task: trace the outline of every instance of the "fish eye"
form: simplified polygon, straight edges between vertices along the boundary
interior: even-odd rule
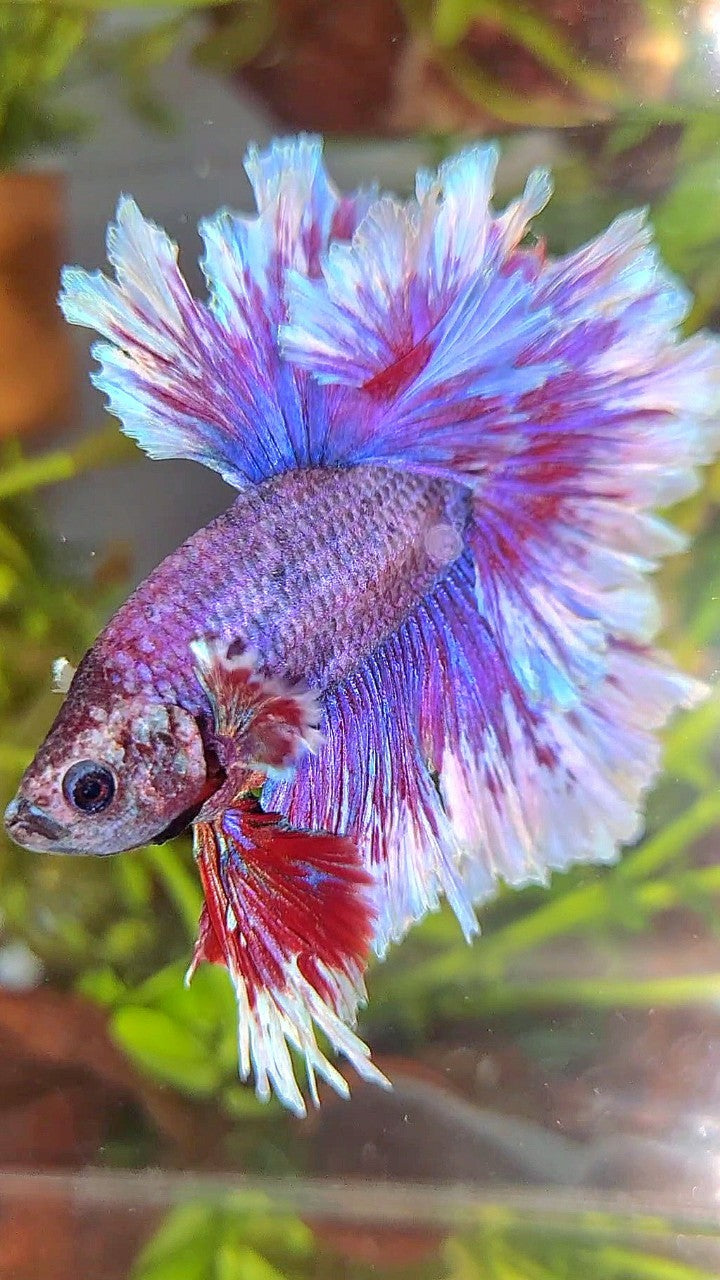
[[[113,799],[116,787],[113,773],[107,766],[88,760],[84,760],[76,763],[70,767],[63,778],[62,789],[66,800],[74,807],[84,813],[95,814],[107,808]]]

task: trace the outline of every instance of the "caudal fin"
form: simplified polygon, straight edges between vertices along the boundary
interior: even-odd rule
[[[497,151],[475,146],[418,179],[414,199],[376,201],[349,243],[332,245],[312,279],[296,271],[289,277],[289,317],[280,334],[287,359],[346,400],[324,454],[332,464],[360,461],[444,476],[471,493],[465,555],[384,646],[327,697],[326,744],[316,758],[302,761],[295,779],[267,787],[267,800],[299,823],[310,821],[354,836],[384,887],[377,943],[380,950],[446,893],[468,934],[473,928],[472,904],[490,895],[499,880],[523,885],[579,860],[608,860],[640,831],[642,798],[660,768],[657,730],[674,708],[691,704],[703,691],[651,647],[661,621],[650,574],[684,542],[654,511],[696,488],[698,466],[713,457],[720,440],[720,343],[708,334],[681,340],[688,293],[662,266],[643,213],[624,214],[592,242],[556,261],[529,238],[530,221],[550,195],[547,174],[533,173],[520,200],[498,215],[490,204]],[[342,789],[333,781],[344,763]]]

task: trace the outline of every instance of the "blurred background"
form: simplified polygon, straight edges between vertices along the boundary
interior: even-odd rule
[[[356,1084],[349,1104],[327,1097],[320,1114],[300,1124],[274,1104],[262,1107],[236,1077],[235,1005],[225,973],[205,967],[187,992],[181,983],[196,930],[201,897],[187,840],[106,860],[40,858],[0,842],[0,1280],[532,1280],[704,1280],[720,1275],[720,885],[719,696],[715,695],[666,734],[666,773],[650,800],[646,837],[613,868],[580,868],[543,891],[505,892],[482,914],[483,936],[469,949],[447,911],[429,919],[371,973],[361,1031],[396,1084],[392,1095]],[[418,164],[434,164],[468,138],[499,137],[504,145],[497,203],[514,195],[533,165],[551,165],[557,194],[536,225],[554,253],[575,247],[624,209],[649,204],[663,256],[696,295],[687,331],[720,322],[720,0],[239,0],[218,6],[17,2],[0,6],[0,807],[57,709],[49,668],[60,653],[76,662],[110,611],[165,553],[232,500],[230,490],[199,466],[149,462],[119,434],[89,382],[88,334],[64,327],[55,303],[60,263],[103,264],[105,227],[123,190],[179,242],[185,271],[198,289],[196,220],[221,205],[250,207],[241,161],[248,143],[301,127],[326,134],[330,169],[340,186],[372,179],[406,194]],[[693,551],[669,564],[662,581],[667,644],[686,668],[713,681],[720,642],[720,467],[672,517],[695,538]]]

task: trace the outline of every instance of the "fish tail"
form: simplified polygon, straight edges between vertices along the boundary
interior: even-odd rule
[[[295,779],[267,783],[265,800],[300,825],[309,822],[350,835],[381,882],[377,948],[381,952],[445,894],[469,936],[475,928],[473,906],[494,893],[500,880],[516,885],[539,881],[577,861],[611,861],[642,829],[642,799],[660,770],[658,730],[675,709],[691,705],[707,691],[653,647],[661,619],[651,577],[664,557],[683,548],[684,539],[653,511],[693,491],[720,442],[720,343],[710,334],[681,335],[690,295],[662,265],[644,212],[623,213],[606,231],[572,253],[554,259],[532,237],[531,222],[550,196],[550,180],[542,169],[530,175],[523,195],[501,213],[491,203],[497,149],[477,145],[446,161],[435,174],[419,173],[411,200],[375,200],[349,242],[332,246],[313,275],[289,273],[288,316],[279,333],[285,356],[343,402],[324,455],[334,464],[360,461],[442,477],[466,488],[470,512],[461,556],[391,638],[327,695],[323,753],[301,761]]]

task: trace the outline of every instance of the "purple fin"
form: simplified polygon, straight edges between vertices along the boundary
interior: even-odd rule
[[[117,279],[77,269],[65,269],[60,302],[67,320],[95,329],[105,338],[92,349],[101,366],[93,381],[107,396],[110,409],[151,458],[188,457],[215,469],[236,488],[312,461],[329,430],[329,417],[340,398],[337,391],[323,391],[302,369],[294,369],[278,354],[277,327],[285,315],[285,276],[290,268],[311,274],[318,271],[319,258],[331,237],[352,235],[372,194],[340,197],[330,185],[323,166],[321,140],[304,136],[274,143],[264,154],[251,149],[246,166],[257,199],[258,217],[243,217],[223,211],[200,226],[205,243],[204,269],[210,292],[208,304],[194,300],[177,265],[177,247],[159,227],[144,219],[133,200],[123,196],[108,232],[108,256]]]
[[[707,460],[718,440],[720,345],[707,335],[679,342],[679,327],[689,307],[685,289],[662,269],[642,213],[623,214],[603,235],[558,261],[547,258],[543,247],[523,243],[530,221],[550,196],[549,176],[541,170],[531,175],[523,197],[497,216],[490,204],[496,153],[493,147],[475,147],[444,163],[436,176],[420,174],[415,199],[405,203],[385,198],[372,205],[350,243],[331,245],[317,278],[293,272],[289,292],[290,317],[281,334],[285,355],[327,385],[345,389],[348,397],[327,441],[327,462],[374,462],[442,474],[483,490],[504,469],[516,490],[529,479],[548,488],[556,477],[566,488],[602,496],[621,491],[621,499],[646,507],[695,484],[694,465]]]
[[[660,765],[660,749],[654,732],[676,706],[691,705],[703,687],[674,671],[658,653],[618,640],[607,643],[605,670],[574,700],[557,700],[541,687],[527,688],[514,671],[500,637],[478,611],[474,564],[467,553],[381,649],[327,695],[323,745],[316,756],[304,756],[293,779],[267,783],[264,800],[296,824],[351,835],[380,884],[376,949],[381,953],[445,894],[469,937],[477,928],[472,906],[492,895],[500,880],[516,886],[547,880],[550,872],[580,861],[611,861],[621,844],[637,837],[641,823],[640,804]]]
[[[695,489],[698,465],[710,461],[720,442],[720,342],[702,333],[682,342],[680,328],[688,307],[687,293],[661,266],[643,213],[624,214],[592,242],[556,261],[524,241],[530,220],[549,196],[547,174],[531,174],[523,197],[498,217],[489,206],[496,151],[482,147],[471,149],[418,180],[415,201],[376,201],[349,243],[330,246],[320,278],[291,277],[289,323],[281,330],[285,352],[326,385],[344,389],[348,399],[325,448],[328,462],[363,461],[443,475],[471,488],[473,515],[466,534],[472,562],[472,608],[463,597],[446,601],[434,640],[425,635],[421,652],[432,655],[440,641],[455,658],[445,697],[423,704],[426,727],[457,701],[476,709],[429,757],[455,828],[466,829],[470,812],[485,813],[489,867],[516,883],[573,859],[609,856],[635,830],[640,793],[654,774],[657,749],[651,735],[637,744],[637,764],[626,768],[630,799],[624,811],[610,801],[613,760],[603,708],[613,706],[620,717],[615,753],[639,735],[644,698],[678,706],[690,697],[691,685],[647,653],[659,624],[659,606],[648,579],[661,557],[678,548],[681,539],[650,513]],[[616,691],[633,662],[638,669],[638,707],[624,706]],[[513,837],[534,805],[545,824],[531,850],[532,822]],[[464,653],[466,687],[454,692],[452,680]],[[558,781],[572,770],[577,792],[572,800]],[[501,664],[502,675],[487,706],[488,683]],[[455,629],[460,608],[467,610],[460,644]],[[582,814],[586,834],[574,830],[571,813]],[[592,795],[607,811],[593,812]]]
[[[555,262],[524,240],[531,220],[550,197],[550,179],[542,169],[531,174],[522,197],[497,216],[490,203],[498,151],[490,145],[471,148],[443,164],[436,175],[420,172],[414,198],[405,202],[366,191],[340,197],[326,177],[320,139],[302,136],[249,152],[246,167],[256,196],[256,217],[222,211],[201,225],[209,302],[193,300],[178,268],[176,246],[127,199],[121,199],[107,245],[116,280],[74,269],[65,272],[61,301],[68,320],[97,329],[107,339],[94,347],[102,368],[94,377],[126,429],[152,457],[194,457],[239,487],[293,467],[371,462],[442,474],[474,487],[492,486],[502,471],[505,487],[539,483],[538,463],[543,462],[543,487],[556,481],[595,496],[616,495],[640,507],[660,503],[694,485],[694,464],[705,461],[717,443],[719,344],[701,335],[683,344],[677,336],[688,305],[687,293],[660,267],[643,214],[625,214],[591,243]]]

